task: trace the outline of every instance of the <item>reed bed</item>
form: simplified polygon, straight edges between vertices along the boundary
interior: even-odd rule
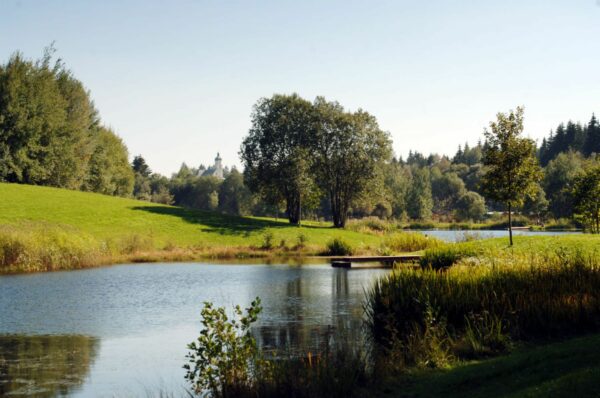
[[[440,271],[431,267],[420,269],[399,269],[389,276],[379,280],[367,293],[366,309],[369,329],[375,341],[386,349],[395,351],[407,365],[445,363],[454,358],[488,355],[506,350],[512,341],[560,337],[600,330],[600,257],[596,250],[586,250],[560,248],[554,251],[539,254],[490,252],[473,257],[453,258],[453,265]],[[456,247],[445,249],[445,257],[454,257]],[[438,255],[444,258],[444,250],[438,250]]]

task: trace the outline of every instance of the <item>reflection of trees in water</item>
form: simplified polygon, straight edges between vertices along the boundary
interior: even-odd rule
[[[97,339],[91,337],[78,335],[27,336],[19,335],[0,336],[0,397],[9,393],[13,396],[43,397],[66,396],[83,383],[97,354],[99,343]]]
[[[348,276],[348,270],[335,270],[331,275],[331,289],[326,299],[317,306],[305,305],[302,300],[323,299],[323,291],[316,291],[311,279],[314,274],[309,272],[303,274],[303,270],[299,269],[298,277],[286,282],[285,288],[272,290],[273,293],[278,292],[282,297],[276,299],[278,312],[286,319],[254,327],[253,333],[261,347],[281,353],[302,353],[322,350],[326,347],[343,346],[361,341],[363,322],[361,301],[359,297],[362,293],[351,292]],[[322,319],[325,311],[326,320]],[[314,309],[318,314],[312,313]]]

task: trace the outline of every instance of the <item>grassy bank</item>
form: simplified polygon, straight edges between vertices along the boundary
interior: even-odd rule
[[[337,237],[348,243],[356,254],[372,252],[380,247],[381,237],[349,230],[338,230],[325,223],[306,222],[302,227],[290,226],[286,220],[232,216],[103,195],[46,187],[0,183],[0,273],[78,268],[127,261],[191,260],[205,258],[234,258],[311,255],[327,252],[327,243]]]
[[[419,398],[438,397],[482,397],[486,398],[507,397],[600,397],[600,335],[596,334],[551,344],[547,344],[536,347],[523,347],[508,355],[497,358],[460,364],[450,369],[417,371],[411,374],[388,380],[373,396],[387,397],[386,396]]]

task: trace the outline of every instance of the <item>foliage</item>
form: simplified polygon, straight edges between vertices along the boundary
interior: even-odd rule
[[[245,215],[249,214],[251,210],[250,206],[252,200],[251,193],[244,183],[243,174],[239,172],[234,168],[221,184],[218,193],[218,207],[220,211],[230,214],[239,215]]]
[[[274,233],[268,230],[264,233],[263,237],[262,246],[261,244],[261,249],[268,250],[272,249],[274,245]]]
[[[486,212],[485,200],[482,196],[475,192],[465,192],[457,201],[455,206],[457,218],[460,221],[468,220],[479,221],[483,220]]]
[[[41,59],[34,62],[24,59],[20,53],[14,54],[5,65],[0,65],[0,181],[4,181],[78,189],[92,190],[113,195],[127,196],[131,194],[134,177],[127,163],[127,149],[119,138],[111,131],[101,126],[99,118],[88,93],[81,82],[76,79],[59,59],[52,64],[54,48],[49,46]]]
[[[556,218],[569,217],[573,215],[573,203],[572,190],[575,177],[583,171],[584,164],[584,160],[580,153],[570,151],[565,153],[561,153],[549,162],[544,171],[543,187],[549,201],[549,209]]]
[[[90,158],[89,163],[90,173],[85,180],[82,186],[82,190],[96,192],[109,195],[122,196],[130,196],[133,190],[134,184],[134,174],[129,164],[127,150],[121,139],[115,135],[112,131],[104,128],[99,128],[94,138],[95,148]]]
[[[375,117],[362,110],[352,113],[346,112],[338,102],[327,102],[323,97],[318,97],[314,102],[317,118],[316,141],[313,146],[315,160],[313,168],[316,182],[329,199],[333,221],[335,227],[344,227],[346,223],[348,212],[352,203],[368,192],[373,193],[378,190],[377,184],[382,182],[380,171],[381,164],[391,157],[391,141],[388,133],[383,132],[379,127]]]
[[[262,309],[258,296],[244,312],[239,305],[234,308],[232,318],[228,317],[224,307],[215,308],[211,302],[205,302],[201,314],[201,322],[203,327],[197,340],[188,345],[189,352],[186,356],[189,363],[183,366],[187,371],[185,377],[197,394],[208,392],[215,397],[235,397],[237,391],[242,391],[252,385],[253,381],[252,365],[258,361],[259,351],[255,340],[250,333],[250,328],[257,319]]]
[[[506,204],[508,208],[510,245],[513,243],[512,236],[511,213],[513,207],[521,206],[526,198],[535,195],[536,184],[542,176],[535,153],[535,143],[530,139],[520,137],[523,131],[523,108],[517,107],[516,112],[511,111],[507,114],[497,113],[497,121],[490,123],[490,130],[485,130],[486,142],[484,149],[484,165],[488,168],[483,178],[483,184],[487,197]]]
[[[252,115],[252,127],[243,141],[240,154],[244,167],[244,178],[248,187],[254,192],[259,193],[270,203],[275,204],[284,201],[286,205],[286,213],[291,224],[300,223],[302,202],[314,191],[312,179],[308,172],[311,165],[307,150],[311,147],[310,141],[314,135],[313,113],[311,103],[294,94],[289,96],[283,95],[275,95],[271,98],[262,98],[254,107]]]
[[[589,231],[593,233],[600,233],[600,165],[593,168],[587,169],[584,173],[577,177],[574,184],[573,193],[575,200],[575,208],[576,214],[582,221]]]
[[[353,254],[353,249],[351,245],[347,242],[341,238],[337,237],[327,242],[325,255],[336,256],[344,256]]]
[[[407,205],[407,213],[411,218],[421,220],[426,220],[430,218],[432,213],[433,200],[432,199],[430,178],[428,169],[425,168],[421,169],[412,167],[412,181],[408,192],[406,201]]]

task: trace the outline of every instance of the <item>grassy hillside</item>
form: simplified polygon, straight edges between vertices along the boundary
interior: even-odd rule
[[[323,250],[327,242],[337,236],[350,243],[357,251],[367,251],[378,245],[381,238],[370,234],[331,228],[328,224],[308,223],[301,227],[291,226],[284,220],[229,216],[216,213],[192,210],[140,201],[97,194],[45,187],[0,183],[0,245],[3,241],[3,251],[5,267],[9,256],[15,258],[30,245],[37,246],[36,250],[55,249],[43,254],[45,266],[38,265],[30,269],[64,268],[69,261],[79,262],[81,266],[95,258],[103,257],[102,263],[121,260],[115,257],[127,255],[129,259],[148,260],[161,258],[186,259],[202,256],[253,256],[271,254],[257,249],[264,244],[265,235],[272,234],[272,242],[280,254],[291,252],[298,242],[299,234],[305,235],[306,241],[301,254],[314,254]],[[68,258],[61,258],[68,250],[77,252]],[[47,265],[57,261],[63,265]]]

